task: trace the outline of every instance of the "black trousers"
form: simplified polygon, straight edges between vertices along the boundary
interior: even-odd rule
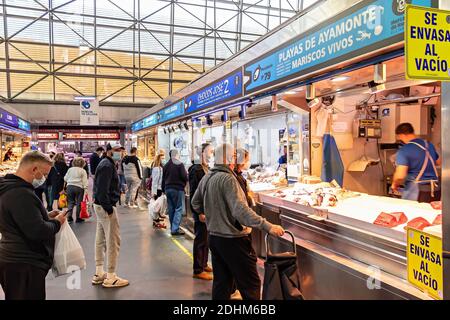
[[[68,210],[68,219],[72,218],[74,205],[75,207],[76,205],[76,218],[78,219],[80,218],[81,206],[81,202],[83,201],[84,193],[84,189],[80,187],[71,185],[70,184],[67,188]]]
[[[260,300],[261,282],[257,270],[257,259],[256,254],[252,246],[251,240],[249,236],[238,238],[227,238],[209,235],[209,244],[212,256],[212,263],[214,279],[213,281],[212,300],[229,300],[231,295],[234,291],[233,282],[241,294],[243,300]]]
[[[193,270],[194,274],[198,274],[204,271],[207,266],[209,250],[208,243],[208,237],[207,228],[205,223],[199,221],[195,221],[194,225],[195,237],[193,244]]]
[[[30,264],[14,263],[0,263],[0,284],[4,291],[6,300],[45,300],[46,298],[45,279],[47,272]]]

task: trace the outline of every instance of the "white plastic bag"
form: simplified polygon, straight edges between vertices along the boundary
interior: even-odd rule
[[[52,268],[53,273],[55,277],[70,273],[78,269],[80,270],[86,268],[86,262],[84,252],[78,240],[67,221],[61,226],[60,231],[56,235],[55,247],[54,256],[54,260]]]
[[[157,200],[151,199],[149,204],[148,207],[149,213],[149,217],[153,220],[155,220],[162,216],[166,215],[167,211],[167,199],[165,195],[161,195]]]

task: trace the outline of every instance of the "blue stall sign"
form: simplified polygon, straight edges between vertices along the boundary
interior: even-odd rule
[[[140,120],[140,121],[133,123],[131,127],[131,131],[134,132],[138,131],[143,129],[143,120]]]
[[[184,115],[184,100],[181,100],[168,107],[163,109],[158,112],[158,123],[160,123],[165,122],[178,117]]]
[[[149,116],[147,117],[142,120],[143,124],[142,123],[143,128],[147,128],[157,124],[157,122],[158,118],[156,113]]]
[[[0,109],[0,123],[8,126],[14,128],[29,132],[31,129],[30,123],[20,118],[15,115],[8,112],[2,109]]]
[[[20,129],[28,132],[31,131],[31,127],[29,122],[25,121],[20,118],[18,118],[18,128]]]
[[[244,66],[244,74],[250,78],[245,84],[245,94],[253,92],[317,70],[321,69],[400,42],[404,40],[404,14],[406,1],[367,0],[357,4],[333,18],[322,23],[308,32],[308,35],[301,35],[269,52],[262,57],[249,63]],[[437,7],[437,0],[412,0],[407,2],[417,5],[429,7]]]
[[[225,102],[237,97],[242,96],[242,73],[240,70],[229,75],[217,82],[196,92],[185,99],[185,113],[188,114],[208,107],[217,104]]]

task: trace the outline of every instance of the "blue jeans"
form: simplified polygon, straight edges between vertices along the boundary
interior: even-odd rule
[[[183,204],[185,196],[184,191],[180,191],[175,189],[166,189],[166,193],[168,206],[168,212],[171,228],[172,233],[178,232],[181,222],[183,210]]]

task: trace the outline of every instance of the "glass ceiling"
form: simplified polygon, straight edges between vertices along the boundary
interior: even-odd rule
[[[0,0],[0,65],[0,100],[17,102],[38,101],[44,103],[73,101],[74,96],[97,96],[103,105],[112,104],[154,104],[181,88],[204,72],[232,55],[303,9],[313,4],[317,0]]]

